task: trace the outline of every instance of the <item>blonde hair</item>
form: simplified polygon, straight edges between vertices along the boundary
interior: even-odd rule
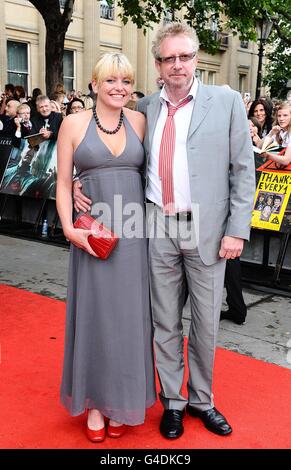
[[[290,113],[290,117],[291,115],[291,104],[287,101],[286,101],[279,103],[276,107],[276,113],[275,118],[274,125],[278,125],[278,112],[283,109],[288,109]],[[288,125],[287,130],[290,134],[291,130],[291,117]]]
[[[17,108],[17,113],[20,113],[23,108],[24,110],[24,108],[29,110],[30,113],[31,109],[30,107],[27,103],[24,103],[20,104]]]
[[[178,22],[172,22],[174,23],[169,23],[164,26],[157,31],[156,37],[152,44],[152,54],[156,60],[160,58],[160,47],[163,40],[169,37],[175,37],[173,36],[183,35],[189,38],[192,42],[193,48],[193,52],[197,53],[199,49],[199,40],[196,33],[195,29],[191,27],[187,24]]]
[[[105,53],[95,66],[93,70],[92,79],[96,81],[97,85],[100,85],[108,77],[121,75],[125,77],[130,80],[133,85],[134,81],[134,72],[132,66],[127,58],[124,54],[120,53]]]
[[[50,103],[55,105],[56,108],[59,113],[61,112],[61,110],[60,106],[58,102],[54,100],[50,100]]]

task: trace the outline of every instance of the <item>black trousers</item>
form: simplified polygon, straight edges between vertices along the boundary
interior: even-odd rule
[[[244,320],[247,314],[247,308],[243,297],[242,290],[241,269],[240,258],[236,258],[234,259],[228,259],[226,263],[225,280],[225,285],[227,293],[226,301],[228,305],[229,311],[236,318]]]

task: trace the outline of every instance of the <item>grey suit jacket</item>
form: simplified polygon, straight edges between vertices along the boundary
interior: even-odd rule
[[[192,203],[199,212],[199,216],[197,221],[199,237],[198,244],[199,255],[206,265],[211,265],[219,259],[220,242],[224,235],[238,237],[248,240],[250,232],[250,223],[255,190],[255,174],[254,159],[246,112],[240,94],[235,91],[216,86],[206,86],[199,81],[199,85],[190,124],[187,141],[188,169]],[[142,112],[147,118],[147,129],[144,144],[146,155],[146,166],[149,161],[153,136],[161,105],[158,92],[138,101],[137,110]],[[147,174],[145,170],[146,186],[147,184]]]

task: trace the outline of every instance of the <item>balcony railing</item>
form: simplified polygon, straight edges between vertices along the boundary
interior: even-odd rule
[[[229,40],[228,33],[218,32],[214,32],[214,38],[218,41],[219,41],[220,46],[220,50],[225,50],[228,48],[229,44]]]
[[[106,19],[109,20],[114,21],[115,17],[115,8],[116,7],[107,5],[105,1],[101,2],[100,3],[100,18]]]

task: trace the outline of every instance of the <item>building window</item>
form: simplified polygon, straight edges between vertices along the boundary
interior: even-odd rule
[[[74,64],[74,51],[70,50],[64,50],[63,63],[64,86],[67,92],[68,92],[74,89],[75,78],[74,69],[75,69]]]
[[[65,6],[67,2],[67,0],[59,0],[60,10],[64,10]],[[75,4],[73,4],[73,11],[75,11]]]
[[[8,83],[12,83],[14,86],[19,85],[23,86],[27,94],[28,90],[28,45],[25,43],[16,42],[12,41],[7,41],[7,49],[8,71]]]
[[[248,49],[249,42],[246,40],[244,40],[240,42],[240,47],[246,49]]]
[[[208,74],[208,85],[215,85],[216,77],[216,72],[212,71],[209,71]]]
[[[113,20],[115,19],[115,9],[114,5],[110,6],[106,0],[100,0],[100,18],[101,18],[114,21]]]
[[[196,78],[200,80],[203,84],[205,80],[205,70],[200,69],[196,69],[195,74]]]
[[[246,80],[247,76],[245,74],[241,74],[240,72],[239,77],[239,92],[245,92],[246,88]]]
[[[172,22],[173,20],[174,22],[173,13],[170,9],[165,9],[163,13],[163,24],[165,25]]]

